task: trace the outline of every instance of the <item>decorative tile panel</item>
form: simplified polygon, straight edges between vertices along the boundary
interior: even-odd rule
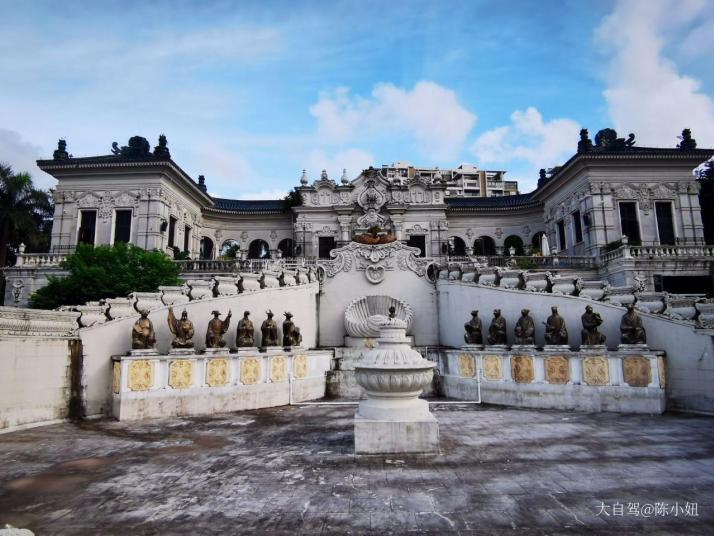
[[[533,360],[532,356],[515,355],[511,357],[511,371],[513,380],[518,383],[531,383],[534,378],[534,373]]]
[[[497,381],[502,379],[501,357],[494,355],[488,355],[483,358],[483,374],[485,379],[492,381]]]
[[[307,359],[306,355],[301,354],[296,356],[293,361],[293,374],[296,379],[304,379],[307,375]]]
[[[169,366],[169,385],[174,389],[185,389],[191,387],[193,382],[193,377],[194,363],[190,360],[177,360],[171,362]]]
[[[609,373],[608,362],[605,357],[598,356],[596,357],[588,357],[583,360],[583,379],[586,384],[592,386],[604,386],[609,384]]]
[[[651,382],[651,369],[649,359],[642,356],[628,356],[623,359],[623,374],[625,382],[632,387],[647,387]]]
[[[241,360],[240,366],[241,382],[244,384],[254,384],[259,382],[261,376],[260,365],[260,360],[257,358],[246,358]]]
[[[206,384],[210,387],[218,387],[226,385],[229,380],[229,370],[228,359],[220,358],[216,359],[208,359],[206,367]]]
[[[121,363],[117,361],[113,362],[113,391],[116,395],[120,393],[121,383]]]
[[[148,360],[132,360],[129,365],[128,388],[133,391],[140,391],[149,390],[152,386],[154,382],[154,364]]]
[[[564,356],[553,356],[547,358],[545,361],[545,373],[547,382],[551,384],[566,384],[570,379],[569,362]]]
[[[283,356],[276,356],[269,359],[269,374],[271,382],[281,382],[286,381],[287,377],[287,359]]]
[[[465,353],[458,355],[458,363],[459,375],[462,377],[466,377],[470,378],[474,377],[475,373],[475,360],[474,356]]]

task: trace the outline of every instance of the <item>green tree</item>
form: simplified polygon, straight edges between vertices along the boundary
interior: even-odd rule
[[[49,219],[52,215],[53,207],[49,192],[34,188],[31,177],[27,172],[15,173],[9,165],[0,162],[0,267],[6,266],[8,259],[7,251],[9,246],[17,247],[21,242],[25,242],[29,247],[30,251],[35,250],[48,246],[47,233]]]
[[[66,278],[51,278],[48,284],[33,294],[29,305],[34,308],[53,309],[62,305],[76,305],[105,298],[126,296],[132,292],[156,292],[161,285],[178,285],[179,266],[163,253],[156,251],[147,251],[129,244],[119,243],[112,246],[104,245],[96,247],[85,244],[78,245],[77,250],[68,256],[62,267],[70,272]]]

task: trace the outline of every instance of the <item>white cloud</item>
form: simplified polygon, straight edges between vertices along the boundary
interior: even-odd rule
[[[678,42],[683,53],[693,54],[692,39],[701,39],[703,26],[707,25],[707,39],[698,43],[709,57],[711,48],[705,44],[712,42],[711,21],[712,23],[711,4],[703,1],[666,1],[635,0],[618,2],[613,12],[605,18],[596,31],[596,40],[610,55],[610,64],[605,76],[607,87],[604,93],[613,127],[621,134],[635,132],[639,145],[674,146],[677,142],[676,137],[683,128],[691,128],[700,146],[714,146],[714,100],[701,91],[701,84],[697,79],[680,73],[676,64],[662,53],[667,45]]]
[[[361,149],[353,148],[341,151],[329,156],[325,151],[319,150],[313,150],[308,155],[306,168],[310,182],[319,178],[320,174],[323,169],[327,171],[330,178],[339,183],[344,169],[347,169],[347,175],[351,180],[358,176],[362,170],[374,164],[374,159],[371,154]]]
[[[481,165],[497,164],[506,167],[514,161],[524,161],[531,169],[525,176],[536,177],[538,169],[551,167],[559,164],[576,152],[580,125],[571,119],[561,118],[544,121],[542,116],[536,108],[530,107],[523,111],[514,111],[511,115],[511,125],[496,127],[480,135],[473,144],[471,149]]]
[[[410,90],[405,90],[390,84],[379,84],[374,87],[370,97],[352,96],[347,88],[340,88],[321,95],[317,103],[310,108],[310,112],[318,121],[318,136],[324,143],[343,144],[369,138],[411,138],[416,141],[425,157],[432,159],[453,159],[462,149],[466,138],[477,120],[476,116],[462,105],[453,91],[429,81],[420,81]]]
[[[48,157],[40,147],[24,140],[20,134],[11,130],[0,128],[0,161],[5,163],[11,166],[15,172],[28,172],[32,176],[35,187],[43,189],[53,188],[56,184],[56,180],[48,174],[40,170],[36,164],[36,159]]]

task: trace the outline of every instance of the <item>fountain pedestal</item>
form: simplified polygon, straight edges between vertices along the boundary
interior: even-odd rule
[[[361,401],[354,420],[355,454],[412,453],[438,453],[439,436],[437,419],[430,413],[427,401],[418,398],[423,388],[431,382],[436,364],[426,360],[410,346],[406,333],[407,323],[399,319],[377,315],[369,318],[381,327],[378,346],[367,353],[355,368],[357,381],[367,394],[367,399]]]

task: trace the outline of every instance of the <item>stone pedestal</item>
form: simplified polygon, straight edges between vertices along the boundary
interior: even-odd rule
[[[196,353],[194,348],[171,348],[169,351],[169,355],[191,355]]]
[[[356,380],[366,393],[368,398],[361,401],[354,420],[355,454],[414,453],[438,453],[438,422],[430,412],[427,402],[418,398],[424,387],[431,382],[436,364],[426,360],[409,345],[409,340],[405,335],[407,323],[393,315],[388,318],[377,314],[369,319],[381,328],[378,346],[368,352],[355,367]]]
[[[230,352],[229,348],[227,347],[223,347],[221,348],[205,348],[204,353],[205,354],[209,356],[217,355],[218,354],[229,354]]]
[[[152,348],[153,349],[132,349],[129,354],[130,355],[134,357],[138,357],[155,356],[159,355],[158,351],[157,350]]]

